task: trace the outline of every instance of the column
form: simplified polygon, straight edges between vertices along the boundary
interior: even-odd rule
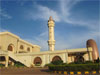
[[[17,43],[16,52],[19,53],[19,40],[18,38]]]
[[[68,52],[66,52],[66,62],[69,63],[68,60]]]
[[[92,48],[90,47],[88,47],[87,50],[90,62],[91,60],[92,62]]]
[[[66,63],[66,54],[64,52],[63,57],[63,62]]]
[[[46,60],[46,55],[43,55],[42,60],[42,66],[41,64],[42,67],[45,66],[46,63],[45,58]]]
[[[5,67],[8,67],[9,57],[7,56],[5,56],[5,60],[6,64],[5,62]]]
[[[89,55],[89,60],[92,61],[92,52],[90,50]]]
[[[47,60],[45,61],[47,61],[46,64],[50,63],[50,57],[49,53],[46,57]]]

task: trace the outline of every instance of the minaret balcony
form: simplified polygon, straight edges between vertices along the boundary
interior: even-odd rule
[[[48,27],[52,26],[50,27],[54,26],[53,27],[55,26],[54,22],[50,21],[49,23],[48,21]]]
[[[52,45],[50,44],[55,45],[55,40],[51,41],[52,40],[48,40],[48,44],[50,45]]]

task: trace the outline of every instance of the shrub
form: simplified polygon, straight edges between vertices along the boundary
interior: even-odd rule
[[[97,60],[94,60],[94,63],[99,63],[100,61],[99,56]]]
[[[48,66],[51,71],[55,71],[53,70],[60,71],[88,71],[86,70],[90,71],[95,70],[99,70],[100,65],[98,64],[68,64],[64,65],[50,65]]]
[[[93,61],[89,61],[81,62],[77,61],[79,62],[72,62],[68,64],[86,64],[95,63]]]
[[[44,65],[46,66],[49,66],[54,64],[50,63],[48,64]]]
[[[72,63],[68,63],[71,64],[77,64],[74,62],[70,62]]]
[[[84,65],[85,64],[89,64],[94,62],[92,61],[85,61]]]
[[[14,66],[17,67],[24,67],[25,65],[19,62],[15,62]]]
[[[55,65],[59,65],[64,63],[63,62],[62,60],[58,60],[50,62]]]
[[[0,67],[4,67],[5,65],[4,64],[0,64]]]
[[[35,64],[35,66],[40,66],[42,64]]]

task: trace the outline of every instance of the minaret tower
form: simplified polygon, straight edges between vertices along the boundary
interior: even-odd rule
[[[49,49],[50,51],[54,51],[55,47],[54,32],[54,25],[55,27],[54,21],[50,15],[48,22],[49,34],[49,38],[48,43]]]

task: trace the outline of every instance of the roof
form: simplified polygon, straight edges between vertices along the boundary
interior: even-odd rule
[[[35,46],[35,47],[39,47],[39,48],[41,47],[37,45],[34,45],[24,40],[23,40],[18,36],[10,32],[6,31],[7,32],[0,32],[0,35],[9,35],[13,37],[18,39],[20,41],[26,44],[30,45],[34,47]]]
[[[10,32],[6,31],[7,32],[0,32],[0,35],[9,35],[18,39],[20,38],[14,34]]]
[[[26,53],[20,54],[22,53],[15,54],[18,55],[26,55],[24,56],[29,55],[37,55],[50,54],[57,54],[66,53],[66,52],[70,54],[71,53],[86,53],[87,52],[87,48],[78,48],[76,49],[69,49],[61,50],[49,51],[37,52],[32,53],[34,52],[31,53]],[[90,46],[89,52],[90,51],[92,51]]]

